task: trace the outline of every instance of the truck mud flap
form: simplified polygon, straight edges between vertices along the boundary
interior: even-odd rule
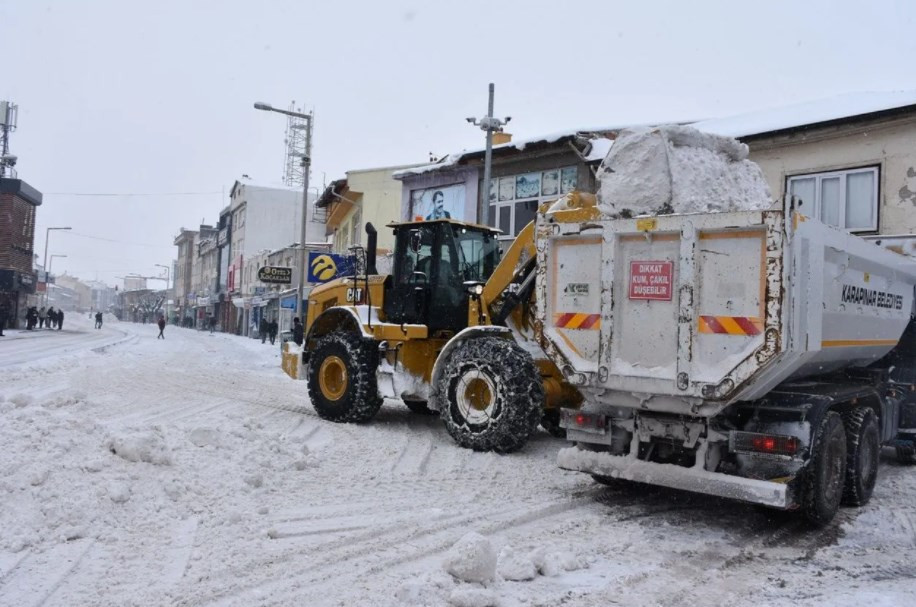
[[[623,456],[616,456],[606,452],[587,451],[574,446],[559,451],[557,464],[563,469],[662,486],[682,490],[703,493],[787,510],[795,505],[788,485],[770,481],[750,479],[693,468],[685,468],[677,465],[648,462]]]

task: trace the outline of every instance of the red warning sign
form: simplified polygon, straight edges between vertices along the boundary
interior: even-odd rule
[[[669,261],[630,261],[629,299],[662,300],[668,301],[672,300],[673,262]]]

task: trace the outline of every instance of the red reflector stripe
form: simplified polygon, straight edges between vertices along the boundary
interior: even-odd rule
[[[571,313],[555,314],[555,326],[559,328],[574,329],[600,329],[600,314]]]
[[[710,316],[700,316],[698,325],[700,333],[727,334],[731,335],[752,336],[761,334],[763,324],[762,320],[758,318],[731,316]]]

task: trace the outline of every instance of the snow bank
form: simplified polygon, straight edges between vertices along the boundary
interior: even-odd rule
[[[599,187],[598,204],[603,212],[614,217],[668,213],[690,213],[766,209],[772,205],[770,193],[760,167],[747,159],[748,147],[732,138],[704,133],[689,127],[665,126],[656,128],[629,129],[622,131],[598,170]]]
[[[452,592],[449,598],[449,604],[455,607],[497,607],[499,603],[497,597],[493,592],[483,588],[466,586],[457,588]]]
[[[446,556],[443,565],[445,570],[457,579],[467,582],[485,582],[492,581],[495,577],[497,561],[497,553],[489,540],[476,532],[471,532],[462,537],[452,548]]]
[[[505,546],[500,552],[498,560],[497,570],[501,578],[512,581],[525,581],[534,579],[538,573],[537,567],[531,557],[517,552],[510,546]]]
[[[166,443],[161,427],[154,427],[146,429],[124,432],[109,439],[108,447],[111,452],[126,460],[133,462],[144,462],[159,465],[170,465],[172,461],[170,450]]]

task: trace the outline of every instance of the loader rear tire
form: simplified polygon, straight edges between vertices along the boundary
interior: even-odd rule
[[[802,510],[808,520],[818,526],[826,525],[832,520],[840,506],[846,474],[846,435],[842,418],[838,412],[828,411],[814,433],[809,463],[802,484]]]
[[[378,365],[378,351],[374,344],[353,333],[341,331],[335,331],[319,339],[308,361],[309,368],[308,391],[313,406],[321,418],[336,422],[364,422],[370,420],[381,407],[383,400],[378,391],[376,374]]]
[[[847,458],[844,491],[842,504],[856,506],[863,506],[869,501],[874,489],[878,471],[878,463],[880,455],[880,442],[877,418],[873,410],[867,407],[859,407],[843,415],[847,444]]]
[[[524,446],[540,422],[545,396],[541,379],[530,355],[513,342],[506,339],[487,336],[470,339],[456,346],[449,357],[438,385],[438,392],[445,399],[439,410],[449,435],[461,446],[480,451],[513,452]]]

